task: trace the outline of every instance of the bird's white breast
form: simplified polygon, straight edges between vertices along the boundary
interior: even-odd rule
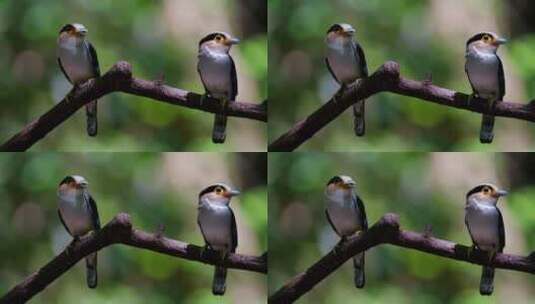
[[[357,231],[362,229],[362,224],[360,220],[359,211],[357,206],[351,196],[344,195],[342,191],[337,191],[327,197],[327,211],[330,219],[340,236],[347,236],[353,234]]]
[[[228,249],[232,244],[231,233],[231,212],[228,206],[207,202],[203,202],[199,207],[199,222],[207,242],[212,245],[216,249]]]
[[[231,73],[231,60],[228,54],[208,50],[204,49],[199,54],[199,71],[201,74],[202,79],[205,85],[215,98],[229,98],[232,90]]]
[[[348,44],[344,45],[336,43],[328,44],[327,51],[327,58],[332,71],[335,75],[337,79],[341,82],[345,84],[349,84],[353,82],[357,79],[362,77],[358,60],[358,55],[355,48],[352,44]]]
[[[70,80],[75,84],[78,84],[95,77],[93,70],[92,63],[88,49],[84,42],[80,43],[77,43],[75,38],[68,38],[64,40],[61,40],[58,45],[58,56],[60,59],[63,67]]]
[[[466,206],[466,220],[468,223],[471,235],[475,242],[484,250],[489,250],[497,248],[499,245],[499,214],[496,207],[473,202]]]
[[[495,97],[499,92],[499,78],[498,74],[499,70],[499,60],[496,54],[483,52],[472,50],[466,56],[466,70],[473,86],[482,98],[488,98]]]
[[[59,209],[65,224],[73,235],[74,236],[81,236],[92,230],[92,219],[90,211],[80,191],[68,191],[59,195]]]

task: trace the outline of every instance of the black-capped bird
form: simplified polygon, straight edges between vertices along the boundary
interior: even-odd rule
[[[238,244],[238,240],[235,216],[229,205],[232,197],[239,195],[240,192],[223,183],[216,183],[207,187],[199,193],[198,218],[198,224],[207,247],[214,250],[220,251],[224,259],[230,253],[234,253]],[[226,282],[227,268],[220,266],[215,266],[212,288],[213,295],[224,295],[226,288]]]
[[[347,86],[359,79],[368,77],[368,69],[364,53],[358,42],[354,40],[355,30],[351,25],[343,23],[331,25],[326,35],[327,55],[325,59],[326,64],[329,71],[333,77],[341,86],[339,93],[343,92]],[[353,105],[354,125],[354,131],[357,136],[363,136],[365,133],[365,100],[359,100]]]
[[[57,61],[62,72],[70,83],[76,86],[92,78],[100,77],[100,70],[96,51],[90,42],[86,40],[87,30],[83,24],[74,23],[63,26],[60,31],[57,43]],[[86,104],[87,128],[87,132],[89,136],[96,136],[98,127],[97,122],[97,99]]]
[[[368,227],[366,214],[363,202],[355,192],[356,184],[350,176],[339,175],[332,178],[328,182],[325,190],[326,204],[326,218],[337,235],[343,239],[360,231],[367,231]],[[363,288],[365,284],[364,252],[353,256],[354,274],[354,283],[357,288]]]
[[[232,46],[239,43],[239,40],[224,32],[214,32],[206,36],[199,41],[198,58],[198,72],[205,89],[205,93],[211,97],[222,100],[222,109],[226,108],[228,102],[234,102],[238,92],[237,76],[234,62],[229,53]],[[216,114],[212,134],[212,141],[215,143],[225,143],[226,135],[227,116],[222,114]]]
[[[497,252],[502,252],[505,245],[505,234],[503,218],[499,209],[497,208],[497,204],[500,197],[507,195],[506,191],[498,189],[495,185],[485,183],[477,186],[468,192],[466,196],[465,217],[465,223],[471,237],[474,246],[481,250],[489,252],[489,260],[491,262]],[[490,266],[483,266],[480,284],[480,293],[483,295],[491,295],[493,291],[494,268]]]
[[[71,175],[64,178],[59,185],[58,192],[58,214],[61,222],[69,234],[76,240],[92,231],[96,231],[100,230],[100,221],[96,203],[91,196],[88,190],[88,182],[81,176],[75,175]],[[85,257],[86,263],[86,274],[87,284],[89,288],[95,288],[97,285],[97,251]]]
[[[488,111],[492,114],[497,103],[502,101],[505,94],[505,86],[504,71],[501,59],[497,54],[499,46],[506,43],[506,39],[500,37],[496,34],[491,32],[482,32],[473,36],[467,41],[465,57],[466,58],[465,71],[467,75],[473,91],[473,95],[488,101]],[[491,143],[494,137],[493,130],[495,117],[491,114],[483,114],[480,135],[480,143]]]

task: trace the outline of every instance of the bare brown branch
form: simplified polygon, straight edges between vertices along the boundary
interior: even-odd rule
[[[129,63],[122,61],[117,63],[105,74],[101,78],[90,80],[75,89],[59,103],[50,110],[30,123],[5,143],[0,146],[0,151],[25,151],[44,137],[56,127],[65,121],[88,102],[114,92],[122,92],[145,97],[178,106],[191,108],[213,113],[223,113],[230,116],[252,119],[267,122],[267,116],[266,102],[259,104],[244,102],[237,102],[229,103],[226,109],[222,109],[221,102],[216,99],[210,98],[201,99],[202,95],[164,85],[159,81],[150,81],[134,78],[132,74],[132,68]]]
[[[491,265],[496,268],[513,270],[535,274],[535,258],[531,256],[525,257],[515,255],[498,253],[492,262],[488,263],[488,253],[475,249],[469,254],[471,247],[464,246],[453,242],[432,237],[425,234],[408,231],[402,231],[399,227],[399,217],[394,214],[386,214],[366,232],[338,244],[336,250],[332,250],[306,270],[292,278],[288,282],[269,297],[268,303],[291,303],[309,291],[316,285],[337,269],[350,258],[356,254],[382,244],[390,244],[452,259],[482,265]]]
[[[482,100],[474,99],[470,100],[469,95],[433,85],[429,80],[423,81],[417,81],[401,77],[399,63],[388,61],[368,78],[347,89],[343,94],[336,99],[332,98],[325,104],[306,118],[296,123],[292,128],[269,145],[269,151],[293,151],[341,114],[357,100],[364,99],[381,92],[391,92],[401,95],[414,97],[420,100],[480,113],[488,113],[488,109]],[[493,115],[512,118],[535,122],[535,103],[524,104],[509,102],[502,102],[497,105]]]
[[[100,250],[105,247],[115,244],[121,244],[153,251],[172,256],[213,265],[223,265],[229,268],[239,269],[266,274],[267,270],[267,255],[252,256],[237,254],[231,254],[223,261],[220,254],[215,251],[183,242],[167,238],[160,235],[142,231],[133,228],[129,215],[120,213],[97,233],[88,236],[72,244],[70,248],[63,251],[43,267],[26,278],[0,299],[0,303],[24,303],[42,290],[90,253]]]

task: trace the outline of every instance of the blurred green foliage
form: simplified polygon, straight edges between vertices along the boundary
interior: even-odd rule
[[[413,0],[391,1],[345,0],[323,1],[293,1],[273,0],[268,3],[269,9],[269,73],[276,76],[269,79],[270,113],[269,139],[273,141],[297,122],[309,115],[331,97],[338,88],[324,64],[325,44],[325,33],[332,24],[342,22],[353,24],[357,31],[356,38],[364,49],[371,74],[388,59],[400,62],[402,76],[417,80],[431,79],[434,84],[465,93],[471,93],[470,85],[464,73],[464,52],[466,40],[474,33],[487,30],[489,20],[499,20],[507,6],[499,1],[467,1],[446,5],[437,1]],[[481,115],[421,101],[415,98],[386,93],[381,93],[370,98],[366,106],[367,134],[362,138],[355,138],[352,129],[352,117],[348,110],[300,148],[304,150],[329,151],[469,151],[476,150],[511,151],[511,146],[507,136],[512,132],[523,135],[514,142],[517,149],[535,149],[535,127],[520,121],[497,119],[495,143],[489,146],[479,144],[478,138]],[[511,43],[501,48],[500,53],[507,75],[518,75],[521,79],[521,84],[511,77],[506,79],[507,91],[506,100],[520,102],[532,99],[535,95],[532,85],[535,74],[535,60],[530,51],[535,47],[535,34],[527,34],[517,37],[507,36],[507,24],[499,23],[499,28],[493,30],[509,38]],[[438,23],[436,14],[442,14],[452,24]],[[481,17],[481,22],[466,17]],[[525,92],[513,90],[525,87]],[[457,11],[452,15],[448,8]]]
[[[267,98],[267,37],[265,32],[250,33],[245,30],[252,25],[236,21],[236,7],[241,5],[239,0],[213,1],[170,1],[138,0],[127,1],[53,0],[0,0],[0,65],[3,73],[0,77],[0,99],[2,106],[0,113],[0,140],[5,141],[32,120],[41,115],[64,97],[71,87],[61,72],[56,61],[56,41],[59,30],[64,24],[74,22],[83,23],[89,29],[88,40],[95,46],[103,74],[120,59],[132,63],[134,76],[150,80],[163,78],[166,84],[199,93],[205,93],[196,70],[198,41],[210,31],[221,30],[231,32],[243,41],[232,50],[239,75],[239,101],[260,102]],[[264,123],[245,119],[231,118],[229,122],[227,142],[224,146],[211,144],[212,114],[161,103],[142,97],[118,93],[103,97],[99,105],[99,135],[95,138],[86,137],[84,111],[80,111],[35,146],[33,150],[90,151],[265,151],[266,127]],[[192,22],[181,15],[185,11],[197,15],[198,24],[188,24],[182,28],[181,22]]]
[[[119,211],[130,214],[135,228],[155,232],[162,223],[165,236],[198,245],[205,244],[197,225],[197,193],[210,183],[223,181],[241,190],[243,195],[234,199],[231,204],[236,215],[239,239],[238,253],[259,255],[267,250],[267,196],[264,155],[247,156],[257,168],[252,173],[243,163],[244,154],[130,153],[36,153],[0,155],[0,198],[2,205],[0,216],[0,293],[3,294],[31,273],[40,268],[68,245],[71,239],[59,221],[57,214],[57,185],[67,174],[80,174],[88,180],[90,192],[96,201],[102,225],[107,224]],[[263,303],[266,296],[265,276],[257,273],[229,270],[227,294],[222,299],[211,295],[212,266],[121,245],[114,245],[99,251],[99,286],[94,290],[87,289],[85,281],[85,264],[80,262],[34,298],[31,303],[234,303],[241,297],[253,303]],[[249,182],[255,176],[259,182]]]
[[[327,253],[339,240],[325,217],[324,187],[332,176],[342,174],[352,176],[357,184],[356,190],[364,203],[370,227],[386,212],[400,214],[401,229],[422,232],[429,228],[433,236],[469,246],[472,242],[464,225],[465,193],[479,183],[490,181],[509,190],[510,196],[499,201],[506,227],[506,252],[525,256],[535,249],[535,243],[532,236],[535,231],[535,185],[518,187],[509,184],[510,177],[506,170],[515,155],[495,154],[355,153],[270,153],[268,185],[269,206],[269,294],[273,292],[292,277],[305,270]],[[366,285],[364,289],[356,289],[353,284],[353,270],[349,261],[300,299],[300,303],[501,303],[507,298],[512,303],[528,303],[535,295],[535,278],[530,274],[497,270],[494,295],[489,298],[479,296],[479,283],[481,267],[412,250],[382,244],[366,252]],[[482,164],[485,170],[478,170]]]

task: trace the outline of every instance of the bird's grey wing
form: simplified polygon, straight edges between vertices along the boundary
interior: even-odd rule
[[[360,212],[360,219],[363,227],[362,227],[365,232],[368,228],[367,218],[364,205],[363,202],[358,195],[355,195],[354,200],[355,198],[356,202],[358,208]]]
[[[204,75],[201,72],[199,64],[197,66],[197,70],[200,77],[202,83],[205,90],[205,93],[209,95],[211,95],[211,93],[208,89],[202,75]]]
[[[474,239],[472,235],[472,233],[470,229],[469,223],[466,218],[465,216],[465,224],[467,228],[473,244],[478,247],[479,247]]]
[[[325,63],[327,67],[328,70],[337,83],[340,84],[340,82],[337,78],[332,69],[329,63],[329,61],[327,57],[325,59]]]
[[[499,221],[498,223],[499,241],[499,248],[498,252],[502,252],[504,247],[505,247],[505,234],[503,218],[501,213],[499,209],[497,208],[496,207],[498,214]]]
[[[67,226],[64,221],[61,214],[60,210],[58,208],[58,215],[61,222],[68,233],[72,236],[72,234]]]
[[[96,51],[90,42],[87,42],[87,46],[89,51],[93,72],[96,76],[100,77],[100,69],[97,55]]]
[[[232,245],[231,252],[233,252],[234,253],[238,245],[238,241],[237,228],[236,223],[235,216],[231,208],[229,208],[231,216],[231,231]]]
[[[95,230],[100,230],[100,221],[98,211],[96,204],[96,203],[89,193],[85,193],[84,198],[89,207],[91,214],[91,218],[92,224]]]
[[[502,101],[505,94],[505,82],[503,65],[501,60],[499,56],[496,56],[498,60],[498,69],[499,89],[499,100]]]
[[[197,222],[199,227],[201,231],[201,233],[205,242],[205,243],[208,247],[212,247],[209,242],[208,242],[204,232],[202,228],[202,226],[198,217]]]
[[[368,75],[368,69],[366,60],[364,52],[360,45],[361,44],[359,44],[355,42],[356,54],[357,57],[358,55],[357,62],[361,63],[360,64],[360,67],[363,74],[367,77]]]
[[[325,209],[325,214],[328,221],[334,231],[339,235],[340,235],[330,218],[329,214],[327,209]]]
[[[470,74],[465,64],[465,72],[467,76],[473,92],[475,94],[479,94],[475,88],[470,78]]]
[[[230,70],[231,76],[230,74],[231,80],[231,84],[232,86],[230,94],[230,100],[235,101],[236,96],[238,95],[238,91],[237,74],[235,64],[233,59],[232,56],[229,55],[231,66],[231,72]]]
[[[57,61],[60,68],[62,72],[69,82],[72,84],[72,82],[68,75],[67,74],[63,66],[60,58],[58,57],[57,56]]]

